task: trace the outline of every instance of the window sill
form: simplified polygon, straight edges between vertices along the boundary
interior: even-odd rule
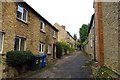
[[[29,24],[25,21],[18,18],[15,18],[18,20],[23,23],[28,25]]]
[[[0,51],[0,55],[5,55],[5,53],[1,52]]]
[[[54,39],[57,39],[55,38],[57,37],[53,36]]]
[[[45,34],[46,34],[45,31],[41,30],[40,31]]]
[[[47,55],[51,55],[51,52],[48,52]]]
[[[39,52],[39,54],[44,54],[44,52]]]

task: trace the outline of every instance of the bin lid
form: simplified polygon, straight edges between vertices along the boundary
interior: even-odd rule
[[[42,55],[45,57],[48,55],[44,54]]]
[[[46,57],[46,54],[39,54],[40,57]]]
[[[34,55],[35,58],[40,58],[42,56],[38,55]]]

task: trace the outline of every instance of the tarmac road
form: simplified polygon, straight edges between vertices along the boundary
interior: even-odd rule
[[[30,78],[91,78],[93,77],[92,72],[91,66],[90,65],[86,66],[84,65],[90,61],[90,58],[83,53],[84,52],[79,51],[77,52],[76,52],[72,55],[65,57],[59,60],[53,67],[49,69],[44,71],[44,72],[36,74],[31,76]]]

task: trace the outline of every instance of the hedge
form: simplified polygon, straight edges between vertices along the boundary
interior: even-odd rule
[[[61,58],[62,56],[62,51],[63,53],[62,48],[62,47],[61,43],[57,43],[56,52],[56,56],[57,58]]]
[[[28,51],[9,51],[8,53],[7,51],[6,60],[7,64],[13,66],[18,67],[16,66],[21,66],[25,64],[27,64],[31,61],[33,60],[33,56],[32,52]]]
[[[57,52],[56,54],[57,58],[61,58],[63,52],[65,52],[66,55],[68,51],[70,52],[74,52],[76,50],[74,48],[70,47],[70,45],[68,43],[64,42],[58,42],[57,45],[56,53]]]

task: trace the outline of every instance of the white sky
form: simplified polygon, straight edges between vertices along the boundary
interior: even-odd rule
[[[90,21],[91,17],[94,12],[93,5],[93,0],[23,0],[25,1],[32,7],[42,16],[46,19],[52,24],[54,25],[54,23],[57,23],[61,25],[65,25],[66,26],[66,30],[69,31],[72,36],[75,34],[77,34],[77,37],[79,37],[79,29],[82,25],[83,24],[88,24]]]

